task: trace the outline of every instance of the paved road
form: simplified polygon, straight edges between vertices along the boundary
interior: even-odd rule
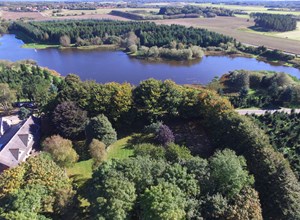
[[[279,109],[264,110],[258,109],[240,109],[235,111],[237,112],[241,115],[252,114],[258,115],[262,115],[266,113],[266,112],[270,112],[272,114],[276,112],[285,112],[290,114],[292,109],[286,108],[283,108]],[[300,109],[295,109],[296,114],[297,113],[300,113]]]

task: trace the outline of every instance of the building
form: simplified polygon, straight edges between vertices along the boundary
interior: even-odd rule
[[[2,149],[0,152],[0,172],[5,169],[17,166],[17,165],[26,160],[30,155],[34,146],[38,143],[40,136],[40,131],[39,120],[34,117],[30,117],[25,121],[20,123],[13,126],[0,138],[0,142],[2,141],[0,149]],[[2,139],[6,138],[6,140]],[[2,142],[5,141],[6,143]]]

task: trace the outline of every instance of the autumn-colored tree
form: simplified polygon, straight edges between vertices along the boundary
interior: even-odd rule
[[[52,161],[51,157],[47,153],[42,153],[38,155],[28,158],[27,161],[14,168],[5,171],[0,175],[1,183],[6,185],[1,188],[0,202],[3,209],[0,209],[0,216],[6,218],[8,213],[10,217],[9,219],[31,219],[19,213],[31,213],[30,216],[38,215],[46,213],[55,213],[59,216],[73,200],[74,193],[71,182],[64,171]],[[38,219],[47,219],[42,216]],[[66,192],[68,193],[57,193],[62,191]],[[57,202],[63,200],[65,202]],[[21,215],[25,218],[20,218]]]
[[[61,46],[66,47],[70,46],[71,41],[69,36],[65,35],[64,35],[60,37],[59,41]]]
[[[96,168],[104,161],[105,161],[107,157],[107,153],[105,144],[100,141],[96,139],[93,139],[89,145],[89,152],[91,156],[92,157],[94,162],[93,167]]]
[[[72,143],[70,140],[62,138],[62,137],[58,135],[54,135],[45,139],[42,144],[43,147],[46,152],[50,153],[53,159],[56,163],[62,167],[69,167],[74,164],[78,160],[78,156],[76,152],[73,148]]]

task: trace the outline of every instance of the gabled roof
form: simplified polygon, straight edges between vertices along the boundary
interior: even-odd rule
[[[12,167],[17,166],[20,162],[25,161],[31,151],[33,146],[35,142],[39,137],[39,126],[37,122],[37,119],[33,117],[29,117],[23,124],[3,148],[0,152],[0,164],[3,164],[9,167]]]

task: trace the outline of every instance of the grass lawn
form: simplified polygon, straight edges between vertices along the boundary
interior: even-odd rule
[[[76,163],[73,167],[67,169],[67,173],[69,177],[71,177],[80,184],[93,176],[92,175],[93,169],[92,171],[93,160],[91,159],[89,160],[81,161]],[[128,148],[128,144],[130,140],[131,140],[133,136],[128,136],[126,137],[121,139],[116,142],[109,147],[108,152],[108,160],[115,159],[124,159],[129,157],[133,155],[133,150],[132,148]]]
[[[77,163],[72,167],[67,169],[67,172],[68,176],[72,177],[77,177],[81,179],[90,179],[92,176],[92,166],[93,162],[91,158],[90,160],[82,161],[81,161]]]
[[[61,45],[54,45],[44,44],[32,43],[28,43],[23,45],[22,44],[22,48],[25,48],[38,49],[54,48],[57,48]]]
[[[128,147],[128,144],[129,142],[132,138],[132,136],[128,136],[126,137],[121,139],[116,142],[110,146],[109,147],[107,153],[108,151],[108,160],[115,159],[124,159],[129,157],[133,155],[133,149]]]

